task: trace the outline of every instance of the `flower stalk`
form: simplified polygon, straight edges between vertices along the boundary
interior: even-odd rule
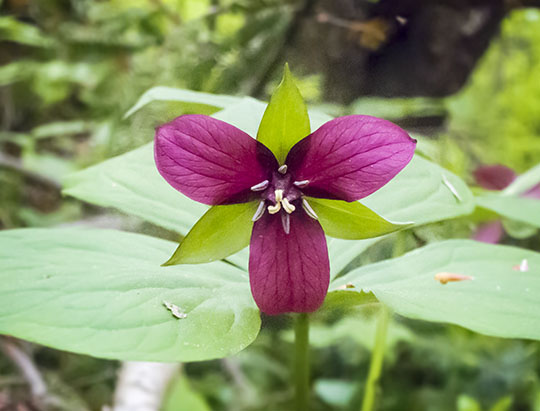
[[[383,304],[381,304],[377,324],[374,348],[372,354],[368,376],[366,382],[364,394],[361,411],[373,411],[375,408],[375,404],[378,388],[378,383],[381,374],[384,357],[388,327],[390,319],[390,310]]]
[[[377,321],[377,325],[374,346],[372,353],[368,375],[365,386],[364,394],[361,411],[371,411],[375,410],[375,406],[378,388],[378,383],[381,375],[384,358],[388,328],[391,318],[391,310],[385,305],[380,303],[380,309]],[[405,253],[407,235],[403,232],[397,232],[393,248],[392,258],[399,257]]]
[[[293,364],[294,370],[293,374],[295,391],[295,410],[300,411],[309,411],[309,382],[310,376],[309,353],[309,315],[306,313],[301,313],[296,315],[295,326],[295,346]]]

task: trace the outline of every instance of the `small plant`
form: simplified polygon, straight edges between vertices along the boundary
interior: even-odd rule
[[[214,112],[213,116],[183,115],[157,128],[155,142],[72,175],[65,183],[64,193],[95,204],[113,207],[183,235],[180,245],[152,236],[102,229],[21,229],[0,232],[0,332],[60,349],[111,359],[143,361],[189,362],[228,357],[249,346],[259,334],[261,312],[272,315],[290,313],[296,320],[293,382],[296,410],[309,410],[309,322],[313,312],[347,314],[350,307],[375,304],[379,309],[375,348],[364,392],[363,411],[374,409],[388,323],[392,312],[415,319],[456,324],[480,333],[503,337],[540,339],[540,301],[534,297],[540,290],[540,254],[534,251],[461,239],[435,241],[411,251],[410,233],[422,225],[469,216],[477,207],[533,227],[540,227],[538,201],[520,196],[540,182],[540,170],[534,169],[515,179],[503,192],[473,194],[461,179],[415,152],[416,142],[398,126],[374,117],[352,116],[333,119],[321,113],[308,112],[287,68],[283,80],[268,105],[252,99],[167,89],[164,100],[203,104]],[[393,258],[358,267],[357,257],[384,237],[393,242]],[[159,87],[145,94],[130,113],[161,97]]]

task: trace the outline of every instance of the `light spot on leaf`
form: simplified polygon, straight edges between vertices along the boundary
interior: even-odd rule
[[[449,282],[455,282],[462,281],[471,280],[475,279],[471,276],[456,273],[444,272],[440,272],[436,274],[435,274],[434,278],[442,284],[446,284]]]
[[[163,301],[163,305],[168,309],[175,318],[179,319],[183,319],[187,318],[187,314],[182,311],[179,306],[176,305],[167,301]]]
[[[520,264],[513,266],[513,270],[521,272],[528,272],[529,270],[528,260],[527,259],[523,259]]]
[[[458,191],[457,190],[444,174],[443,173],[442,178],[443,182],[451,192],[458,201],[461,202],[463,201]]]

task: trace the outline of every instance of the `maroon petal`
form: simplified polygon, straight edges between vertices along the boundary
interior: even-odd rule
[[[406,166],[413,156],[416,143],[404,130],[388,121],[369,116],[354,115],[334,119],[326,123],[313,133],[296,144],[291,150],[286,160],[289,169],[296,181],[310,180],[308,185],[302,191],[308,196],[354,201],[367,196],[382,187]]]
[[[329,283],[329,262],[326,241],[323,231],[318,221],[307,216],[301,208],[290,215],[290,234],[285,234],[280,213],[272,215],[267,213],[258,221],[254,225],[250,247],[249,269],[251,289],[255,301],[262,312],[271,315],[275,315],[288,312],[312,312],[319,308],[323,302],[327,292]]]
[[[154,153],[155,161],[159,172],[173,187],[192,199],[205,204],[214,205],[249,201],[254,195],[249,188],[271,177],[269,170],[275,170],[278,165],[272,153],[263,145],[239,129],[222,121],[203,115],[183,115],[160,127],[156,131]]]
[[[517,177],[515,172],[511,169],[505,166],[497,164],[498,165],[487,165],[478,167],[473,173],[476,183],[481,187],[490,190],[502,190],[512,183],[515,179]]]
[[[480,225],[477,229],[473,237],[474,240],[486,243],[495,244],[499,243],[504,233],[502,223],[499,221],[495,221]]]

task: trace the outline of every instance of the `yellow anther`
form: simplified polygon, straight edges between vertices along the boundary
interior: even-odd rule
[[[274,205],[271,205],[267,207],[269,213],[271,214],[275,214],[280,211],[281,207],[281,202],[279,202]]]
[[[275,190],[275,200],[276,204],[281,202],[283,198],[283,190],[279,189],[277,190]]]
[[[289,201],[285,197],[281,202],[285,211],[290,214],[295,211],[295,206],[289,203]]]

